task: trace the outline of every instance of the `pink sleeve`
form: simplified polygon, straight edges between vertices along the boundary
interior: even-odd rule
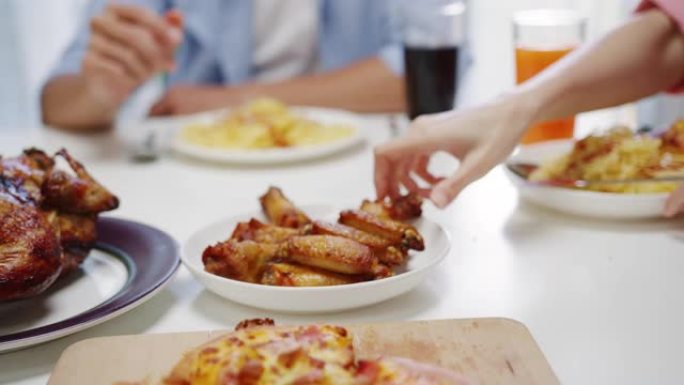
[[[684,33],[684,1],[680,0],[643,0],[637,8],[637,12],[644,11],[655,7],[659,8],[671,17],[678,25]]]
[[[684,32],[684,0],[643,0],[639,5],[636,10],[638,12],[644,11],[656,7],[660,8],[664,12],[677,23],[683,34]],[[684,92],[684,79],[682,82],[669,90],[671,92],[675,92],[679,93]]]

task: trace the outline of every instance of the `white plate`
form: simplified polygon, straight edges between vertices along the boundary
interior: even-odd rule
[[[239,303],[260,308],[285,312],[328,312],[349,309],[374,304],[397,296],[409,291],[422,282],[430,271],[440,263],[447,254],[450,247],[449,237],[439,224],[424,218],[418,219],[414,224],[424,237],[426,249],[421,252],[411,252],[406,271],[389,278],[346,285],[322,287],[279,287],[248,283],[217,276],[204,271],[201,255],[206,247],[227,239],[238,222],[254,218],[265,220],[261,213],[256,212],[219,221],[200,230],[187,240],[182,251],[182,262],[208,289],[221,296]],[[303,206],[302,209],[312,218],[335,221],[340,210],[330,206]]]
[[[504,167],[508,177],[518,189],[522,198],[539,205],[558,211],[575,215],[611,219],[639,219],[661,217],[668,193],[641,194],[630,194],[610,193],[580,190],[558,187],[532,185],[526,182],[520,177]],[[510,162],[521,162],[538,164],[561,155],[571,150],[573,142],[572,140],[559,140],[522,146],[519,151],[510,158]]]
[[[327,125],[334,124],[341,124],[348,125],[353,131],[350,136],[324,144],[283,148],[242,150],[236,149],[213,149],[191,143],[183,139],[180,134],[182,128],[193,123],[212,123],[229,112],[225,109],[212,111],[194,115],[175,118],[152,118],[141,124],[160,128],[164,127],[172,131],[171,147],[179,153],[199,159],[209,161],[227,163],[250,164],[272,164],[301,161],[327,156],[343,151],[361,143],[364,138],[360,129],[364,122],[361,116],[342,110],[312,107],[290,107],[294,113]]]

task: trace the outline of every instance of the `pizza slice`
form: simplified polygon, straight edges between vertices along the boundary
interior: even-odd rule
[[[403,358],[384,357],[373,360],[356,360],[352,337],[345,328],[331,325],[289,326],[275,326],[271,319],[259,319],[240,322],[234,331],[187,352],[160,385],[472,385],[464,377],[445,369]],[[149,382],[117,383],[117,385],[150,385]]]
[[[269,324],[256,325],[250,322],[241,324],[235,332],[212,341],[186,354],[164,381],[164,385],[302,385],[354,385],[354,358],[352,340],[345,329],[341,327],[325,325],[315,326],[276,327]]]

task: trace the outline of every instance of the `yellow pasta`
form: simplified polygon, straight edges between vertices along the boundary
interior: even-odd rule
[[[530,180],[537,181],[587,180],[600,181],[631,179],[647,179],[664,176],[684,175],[684,121],[678,121],[664,135],[657,137],[633,134],[630,130],[624,127],[615,128],[605,135],[593,135],[576,142],[571,152],[555,159],[545,162],[530,175]],[[589,185],[587,189],[597,191],[620,193],[657,193],[674,191],[679,183],[670,182],[636,183],[617,184],[600,182]]]
[[[354,128],[343,125],[324,125],[320,123],[297,115],[280,102],[272,99],[259,99],[232,111],[225,117],[213,123],[201,123],[191,124],[183,128],[181,132],[182,139],[190,143],[209,148],[224,149],[260,149],[301,146],[311,146],[336,141],[353,135]]]

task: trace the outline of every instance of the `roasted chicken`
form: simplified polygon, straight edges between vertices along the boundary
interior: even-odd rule
[[[75,161],[64,149],[55,155],[65,159],[75,175],[56,168],[54,158],[39,150],[31,149],[17,157],[0,159],[0,301],[19,299],[39,294],[51,285],[59,276],[75,269],[86,257],[96,240],[95,223],[99,212],[111,210],[118,206],[118,199],[92,178],[79,162]]]

